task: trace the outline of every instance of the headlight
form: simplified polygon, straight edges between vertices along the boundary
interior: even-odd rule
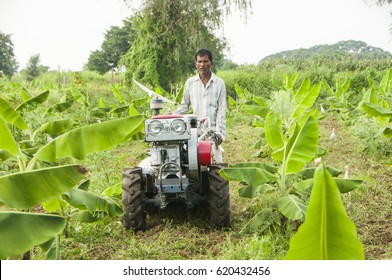
[[[186,130],[186,124],[183,120],[179,119],[178,119],[176,120],[175,120],[171,123],[170,128],[171,131],[177,134],[183,134]]]
[[[157,135],[161,133],[162,132],[164,128],[163,124],[159,121],[152,121],[148,126],[148,132],[153,135]]]

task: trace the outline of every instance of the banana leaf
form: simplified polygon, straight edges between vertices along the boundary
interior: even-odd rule
[[[42,132],[46,133],[50,135],[57,135],[69,130],[70,129],[71,129],[73,124],[72,120],[68,119],[59,119],[61,120],[57,120],[49,122],[48,122],[42,125],[38,130]]]
[[[45,256],[47,260],[59,260],[60,258],[60,237],[61,236],[57,235],[55,237],[44,243],[39,245],[45,252]]]
[[[279,211],[285,216],[291,220],[297,220],[302,218],[305,214],[306,210],[306,206],[305,202],[301,200],[301,199],[294,195],[286,195],[282,196],[278,199],[277,204]]]
[[[115,85],[111,84],[110,87],[111,90],[116,99],[121,103],[122,103],[126,102],[124,101],[124,97],[123,96],[119,90]]]
[[[48,90],[40,94],[25,101],[19,105],[17,106],[15,110],[18,111],[22,109],[30,108],[33,109],[39,104],[41,104],[46,101],[50,93]]]
[[[261,185],[265,183],[272,182],[276,182],[276,176],[266,170],[261,168],[251,167],[232,168],[228,167],[230,168],[225,168],[220,170],[220,175],[227,180],[234,180],[245,183],[248,185],[256,186]]]
[[[0,116],[2,116],[5,121],[12,124],[18,128],[22,130],[24,130],[28,128],[27,124],[25,122],[18,112],[15,111],[5,100],[0,97]]]
[[[105,189],[101,194],[101,196],[114,196],[122,194],[122,182],[120,182]]]
[[[262,232],[266,229],[271,225],[279,222],[279,218],[276,212],[274,211],[270,208],[266,208],[257,213],[252,219],[250,219],[240,233],[241,233],[248,228],[255,229],[256,229],[261,232]]]
[[[0,150],[5,150],[4,155],[10,154],[14,156],[22,156],[22,154],[19,147],[11,133],[6,123],[2,117],[0,115],[0,129],[1,133],[0,142]]]
[[[363,184],[363,181],[359,179],[351,179],[333,178],[341,194],[342,193],[347,193],[358,188],[359,187]],[[314,181],[313,177],[312,179],[307,179],[294,184],[293,185],[294,188],[302,192],[313,187]]]
[[[311,90],[310,90],[305,94],[297,105],[295,110],[290,118],[294,119],[298,117],[311,107],[319,95],[319,93],[321,88],[321,84],[320,81],[317,85],[313,86]],[[297,95],[299,94],[298,92]]]
[[[270,147],[272,148],[273,152],[273,158],[278,161],[283,162],[284,151],[285,145],[285,139],[280,129],[281,125],[281,120],[278,120],[276,116],[273,112],[270,112],[267,116],[264,125],[265,133],[265,137]]]
[[[72,99],[70,99],[66,101],[61,103],[56,104],[50,107],[46,112],[46,113],[57,112],[62,112],[70,108],[74,102],[74,100]]]
[[[37,245],[47,242],[59,234],[65,226],[66,222],[65,218],[60,216],[45,214],[18,212],[0,212],[0,259],[4,259],[20,255]]]
[[[254,166],[238,165],[238,167],[233,167],[225,168],[220,170],[220,175],[227,180],[233,180],[241,182],[247,185],[239,190],[239,196],[249,198],[255,197],[259,193],[264,193],[273,189],[274,188],[266,183],[276,183],[276,176],[272,173],[267,170],[262,166],[261,168]]]
[[[78,184],[83,177],[86,170],[79,165],[64,165],[66,166],[61,166],[35,170],[27,172],[9,174],[0,177],[0,201],[10,207],[21,209],[31,208],[43,202],[48,201],[57,197],[61,194]]]
[[[84,223],[94,223],[103,219],[107,217],[108,215],[107,213],[102,211],[98,211],[93,214],[92,215],[89,211],[83,210],[85,211],[78,211],[70,215],[70,219],[71,218],[76,221]]]
[[[386,108],[373,104],[365,102],[363,102],[361,106],[361,109],[365,111],[368,115],[376,117],[392,117],[392,112],[390,109]]]
[[[89,154],[99,151],[109,149],[127,140],[140,130],[143,119],[142,115],[129,117],[89,125],[71,130],[59,136],[44,146],[36,153],[35,157],[41,160],[53,162],[60,158],[71,157],[82,160]]]
[[[246,103],[243,107],[244,110],[253,115],[260,116],[258,117],[264,118],[266,117],[270,110],[269,108],[256,105],[246,105]]]
[[[62,195],[63,199],[67,201],[72,206],[82,210],[87,210],[89,213],[94,215],[95,217],[99,217],[100,213],[104,213],[104,212],[109,214],[109,216],[114,217],[123,215],[123,211],[121,207],[111,199],[108,197],[101,197],[93,193],[88,192],[80,189],[71,189]]]
[[[286,171],[286,174],[290,174],[299,172],[303,168],[304,164],[312,160],[316,152],[317,147],[318,143],[318,123],[313,117],[309,117],[305,124],[301,127],[297,126],[294,135],[290,138],[286,148],[286,156],[285,161],[282,166]]]
[[[290,246],[285,258],[290,260],[357,260],[364,259],[364,255],[362,243],[357,239],[356,228],[347,215],[340,197],[340,193],[336,184],[332,177],[322,163],[316,170],[314,180],[314,184],[306,214],[305,222],[299,228],[297,232],[290,241]]]

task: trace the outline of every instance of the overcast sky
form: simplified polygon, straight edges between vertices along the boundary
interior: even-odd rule
[[[251,64],[256,63],[264,57],[277,52],[299,48],[306,48],[321,44],[331,44],[344,40],[360,40],[372,46],[392,52],[392,37],[389,31],[392,22],[391,5],[382,7],[368,4],[363,0],[253,0],[253,13],[246,24],[236,13],[226,22],[224,31],[232,50],[228,54],[229,58],[239,64]],[[12,34],[11,38],[14,45],[14,52],[21,69],[25,67],[28,60],[33,54],[40,54],[42,64],[48,66],[52,69],[57,69],[59,65],[62,70],[81,70],[91,52],[100,48],[105,32],[112,26],[122,26],[122,20],[131,15],[131,9],[125,5],[122,0],[0,0],[0,31],[6,34]]]

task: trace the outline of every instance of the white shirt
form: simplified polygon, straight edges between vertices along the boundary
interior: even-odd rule
[[[212,73],[211,77],[205,87],[198,74],[190,78],[185,82],[183,97],[181,103],[175,112],[181,114],[186,114],[188,111],[191,104],[193,112],[198,118],[209,117],[211,124],[211,129],[222,136],[223,141],[226,137],[226,111],[227,107],[226,102],[226,88],[223,80]]]

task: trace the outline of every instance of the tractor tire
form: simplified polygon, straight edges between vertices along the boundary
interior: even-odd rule
[[[126,168],[123,174],[122,197],[123,209],[125,213],[123,217],[123,220],[125,228],[135,230],[133,231],[146,230],[146,205],[144,185],[143,181],[142,168]]]
[[[229,186],[229,182],[220,176],[219,171],[222,167],[219,165],[211,165],[209,172],[209,187],[208,198],[210,213],[210,222],[212,227],[217,228],[221,228],[230,227],[231,222],[230,211],[230,201]]]

